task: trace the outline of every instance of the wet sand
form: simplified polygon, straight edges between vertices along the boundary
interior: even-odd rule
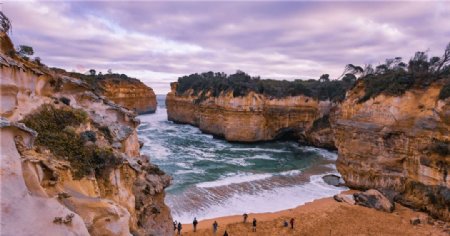
[[[410,219],[414,217],[427,218],[426,214],[421,212],[417,212],[397,204],[394,213],[387,213],[360,206],[337,202],[332,198],[323,198],[292,209],[271,213],[261,213],[255,214],[249,213],[248,222],[244,225],[242,215],[228,216],[200,221],[197,227],[197,232],[193,232],[192,224],[183,224],[182,236],[195,235],[200,236],[213,235],[212,230],[212,225],[215,219],[220,226],[217,235],[223,236],[225,229],[230,236],[238,235],[249,236],[256,236],[309,235],[313,236],[320,235],[411,235],[450,235],[450,224],[439,221],[432,223],[423,222],[417,225],[410,224]],[[294,229],[282,227],[285,220],[289,222],[291,218],[295,219]],[[252,232],[251,222],[253,218],[257,218],[257,233]]]

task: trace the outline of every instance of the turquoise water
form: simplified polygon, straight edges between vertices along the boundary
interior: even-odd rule
[[[186,223],[191,222],[193,218],[203,219],[250,212],[265,212],[276,211],[294,207],[315,199],[333,195],[345,189],[326,185],[320,177],[327,173],[336,173],[334,163],[337,157],[336,153],[321,149],[305,146],[300,146],[297,142],[282,141],[252,144],[230,143],[223,140],[213,138],[212,135],[202,134],[198,128],[187,125],[178,124],[168,121],[164,101],[166,96],[157,96],[158,102],[157,113],[140,116],[141,124],[138,128],[139,139],[145,142],[142,152],[150,157],[152,162],[158,165],[167,173],[173,177],[173,183],[166,191],[166,202],[171,208],[174,219]]]

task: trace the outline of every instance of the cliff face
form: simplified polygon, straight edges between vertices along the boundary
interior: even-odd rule
[[[172,83],[172,89],[166,97],[166,102],[168,119],[177,122],[190,124],[198,127],[204,132],[223,137],[229,141],[252,142],[273,140],[288,135],[301,139],[306,142],[316,142],[319,146],[334,147],[333,140],[325,137],[321,133],[323,129],[312,130],[314,121],[327,115],[333,105],[328,102],[318,101],[306,96],[300,96],[288,97],[281,99],[271,99],[262,95],[251,92],[243,97],[235,97],[230,93],[221,95],[217,97],[209,96],[199,102],[199,97],[195,96],[190,93],[183,95],[176,95],[176,83]]]
[[[85,83],[77,79],[52,73],[51,71],[20,59],[7,56],[2,45],[0,55],[1,120],[0,125],[1,144],[0,155],[2,235],[170,235],[172,231],[172,220],[169,209],[164,203],[164,188],[170,184],[171,179],[148,161],[147,157],[140,155],[139,146],[136,130],[139,120],[135,119],[136,114],[93,93],[91,88]],[[58,152],[66,152],[68,156],[58,155],[50,144],[62,145],[58,139],[51,139],[53,134],[39,133],[19,122],[28,118],[28,123],[46,122],[29,116],[38,114],[43,107],[52,107],[51,112],[64,111],[67,116],[59,117],[62,121],[72,119],[70,112],[77,111],[85,121],[78,125],[67,125],[60,133],[77,137],[81,134],[88,134],[91,139],[80,146],[83,150],[94,150],[94,159],[86,163],[87,156],[82,155],[73,160],[69,158],[72,154],[63,149]],[[98,168],[79,177],[75,173],[80,173],[82,164],[94,165]],[[5,42],[6,35],[0,32],[1,43]],[[50,140],[41,139],[38,144],[33,143],[40,137],[46,137]],[[105,159],[103,154],[116,159]]]
[[[153,89],[147,86],[139,80],[133,79],[129,79],[125,80],[121,79],[104,79],[99,82],[99,84],[104,95],[110,100],[130,110],[135,110],[139,114],[153,113],[156,111],[157,105],[156,97]]]
[[[429,212],[434,216],[450,220],[450,178],[448,174],[450,163],[450,99],[439,100],[438,96],[444,82],[442,80],[434,83],[426,89],[413,89],[398,97],[380,95],[370,100],[360,104],[356,102],[364,92],[364,84],[360,83],[348,93],[346,99],[341,106],[333,124],[336,145],[339,151],[337,167],[347,184],[352,187],[366,189],[373,188],[398,193],[397,201]]]

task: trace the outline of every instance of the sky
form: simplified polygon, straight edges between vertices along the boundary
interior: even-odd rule
[[[429,51],[430,55],[440,56],[450,41],[450,2],[427,1],[397,2],[328,1],[324,2],[266,1],[192,2],[106,1],[25,1],[0,0],[2,10],[12,21],[12,38],[16,46],[21,44],[30,45],[46,65],[84,73],[92,68],[105,73],[109,68],[115,73],[123,73],[139,79],[154,89],[157,94],[166,94],[170,88],[169,83],[184,75],[209,71],[231,73],[240,70],[263,78],[284,79],[288,80],[318,78],[322,74],[329,73],[333,79],[341,74],[345,65],[350,63],[358,65],[383,63],[385,59],[400,56],[406,61],[417,51]]]

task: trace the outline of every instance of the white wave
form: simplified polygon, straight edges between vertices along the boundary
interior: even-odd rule
[[[220,159],[222,163],[223,162],[229,164],[233,164],[239,166],[246,166],[255,165],[252,163],[250,163],[245,160],[246,159],[240,158],[227,158],[223,159]]]
[[[251,156],[249,157],[244,158],[246,159],[253,159],[268,160],[276,160],[276,159],[266,154],[259,154],[257,155]]]
[[[229,150],[234,151],[241,151],[258,152],[269,152],[278,153],[282,153],[291,152],[286,150],[281,149],[263,148],[253,147],[255,148],[229,148]]]
[[[248,182],[265,179],[272,177],[272,175],[270,174],[235,174],[237,175],[233,175],[225,177],[215,181],[205,182],[200,183],[196,184],[197,187],[204,188],[209,188],[222,186],[226,186],[228,185],[241,183]]]
[[[204,170],[198,169],[184,169],[182,170],[178,170],[174,173],[177,174],[192,174],[190,173],[199,174],[204,174],[205,172]]]
[[[250,213],[254,213],[271,212],[283,210],[295,207],[317,199],[331,196],[347,189],[346,187],[336,187],[328,185],[323,181],[322,177],[323,175],[310,176],[310,182],[305,184],[289,187],[281,187],[270,190],[265,190],[255,194],[245,193],[247,194],[235,194],[230,198],[216,204],[203,207],[199,207],[199,209],[188,212],[177,212],[176,210],[172,212],[174,219],[182,222],[183,223],[190,223],[195,216],[200,220],[232,215],[240,215],[245,212]]]
[[[308,146],[304,146],[303,145],[302,150],[307,151],[315,152],[317,153],[324,158],[328,160],[332,160],[333,161],[337,160],[337,153],[335,152],[324,149]]]
[[[278,173],[277,175],[283,175],[287,176],[298,175],[302,172],[299,170],[288,170],[290,171],[286,171]]]

